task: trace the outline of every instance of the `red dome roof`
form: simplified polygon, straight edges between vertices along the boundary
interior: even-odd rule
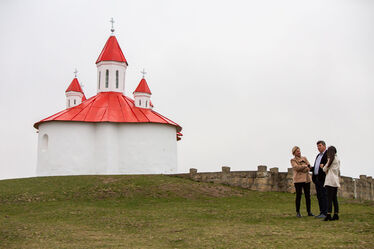
[[[178,134],[182,130],[181,126],[151,109],[147,109],[135,107],[134,100],[131,99],[118,92],[101,92],[83,102],[79,105],[62,111],[53,115],[34,124],[36,130],[41,123],[52,121],[69,121],[92,122],[105,122],[128,123],[156,123],[172,125],[176,127],[176,131]]]
[[[123,54],[121,49],[115,36],[110,36],[105,45],[96,62],[96,64],[102,61],[110,61],[125,62],[128,66],[128,64]]]
[[[143,78],[140,82],[136,89],[135,89],[134,93],[137,92],[141,93],[145,93],[152,94],[145,79]]]

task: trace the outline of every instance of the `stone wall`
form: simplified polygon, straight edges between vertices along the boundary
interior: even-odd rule
[[[279,172],[278,168],[271,168],[267,171],[267,166],[258,166],[258,171],[231,171],[229,166],[223,166],[221,172],[197,172],[197,169],[191,168],[189,173],[183,174],[175,174],[175,176],[186,178],[196,181],[223,184],[245,188],[264,192],[268,191],[287,192],[294,193],[295,191],[293,183],[293,169],[289,167],[287,172]],[[338,192],[338,196],[348,198],[353,198],[363,200],[374,200],[374,181],[371,176],[367,177],[366,175],[360,175],[360,178],[356,179],[351,177],[341,176],[340,181],[341,187]],[[311,193],[315,195],[315,188],[313,183],[311,183]]]

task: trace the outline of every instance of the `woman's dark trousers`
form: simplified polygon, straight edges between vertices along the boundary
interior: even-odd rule
[[[328,199],[328,213],[332,213],[332,205],[334,205],[334,213],[339,213],[339,209],[337,197],[337,192],[338,188],[337,187],[327,186],[326,187]]]
[[[306,202],[306,208],[308,213],[312,212],[311,211],[311,207],[310,192],[310,183],[303,182],[301,183],[294,183],[296,191],[296,202],[295,200],[296,208],[296,212],[300,212],[300,205],[302,193],[302,189],[304,189],[304,193]]]

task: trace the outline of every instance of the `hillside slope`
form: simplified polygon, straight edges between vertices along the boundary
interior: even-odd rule
[[[341,208],[341,220],[336,222],[325,222],[309,217],[298,219],[294,217],[294,195],[287,193],[262,193],[226,186],[195,182],[185,179],[159,175],[147,176],[81,176],[43,177],[0,181],[0,248],[281,248],[285,247],[296,248],[374,248],[374,205],[370,202],[361,203],[351,200],[340,200]],[[313,197],[312,208],[314,213],[318,213],[317,198]],[[314,235],[321,239],[318,245],[313,243]]]

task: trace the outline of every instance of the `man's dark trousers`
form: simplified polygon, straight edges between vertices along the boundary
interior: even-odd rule
[[[315,185],[317,196],[318,201],[319,203],[320,213],[326,215],[327,215],[327,206],[328,202],[327,197],[327,193],[326,188],[322,185],[324,185],[324,183],[317,179],[316,179],[314,183]]]

